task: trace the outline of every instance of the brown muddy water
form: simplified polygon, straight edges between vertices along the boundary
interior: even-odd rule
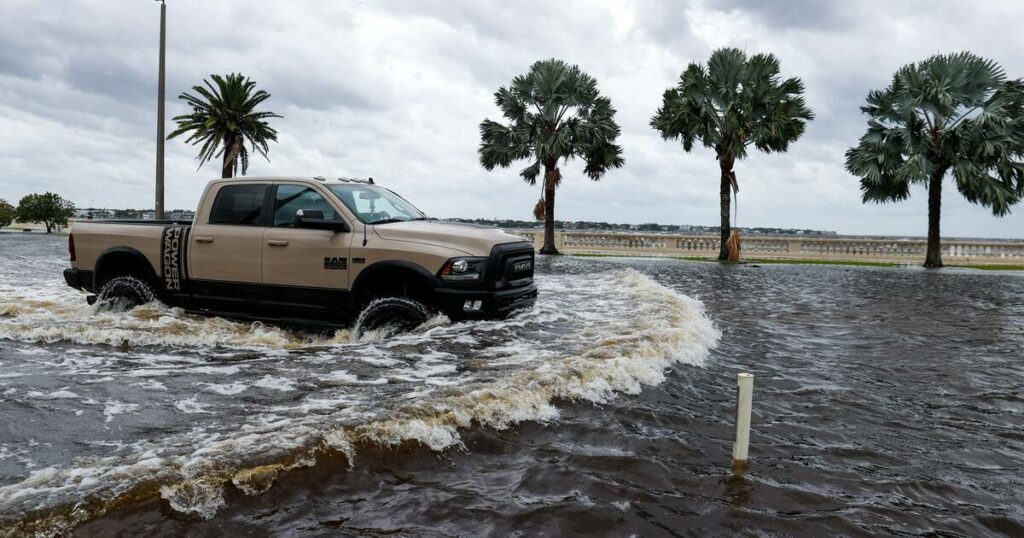
[[[440,317],[405,336],[356,340],[347,332],[310,334],[194,316],[155,303],[123,314],[97,313],[59,275],[66,265],[65,238],[0,234],[0,535],[366,535],[780,535],[1024,535],[1024,274],[800,266],[730,266],[662,260],[540,259],[541,298],[534,309],[502,322],[451,323]],[[756,374],[750,470],[740,478],[729,471],[736,373],[742,370]]]

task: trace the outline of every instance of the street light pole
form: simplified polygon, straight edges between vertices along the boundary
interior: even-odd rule
[[[157,0],[161,2],[160,11],[160,31],[159,54],[157,128],[155,205],[155,219],[160,220],[164,219],[164,120],[165,112],[164,108],[165,94],[165,60],[166,6],[163,0]]]

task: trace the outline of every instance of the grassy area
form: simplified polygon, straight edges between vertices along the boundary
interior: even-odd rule
[[[1024,271],[1024,265],[976,265],[969,264],[965,265],[947,265],[947,267],[964,268],[999,271]]]
[[[783,264],[806,265],[835,265],[881,267],[895,267],[908,265],[899,263],[883,262],[857,261],[799,259],[768,259],[753,258],[749,259],[743,259],[737,264]],[[640,255],[609,253],[572,253],[566,255],[578,257],[613,258],[633,258],[666,259],[701,262],[713,262],[718,263],[718,259],[705,257],[669,256],[647,255]]]
[[[819,265],[842,266],[875,267],[896,267],[919,266],[921,262],[909,263],[835,260],[815,259],[774,259],[750,258],[741,260],[738,264],[770,264],[793,265]],[[707,257],[640,255],[621,253],[570,253],[569,256],[603,258],[636,258],[667,259],[702,262],[719,262],[715,259]],[[955,265],[951,264],[945,266],[951,268],[965,268],[983,270],[1006,271],[1024,271],[1024,265],[985,265],[975,264]]]
[[[661,259],[667,259],[691,261],[707,261],[705,262],[718,261],[711,258],[701,257],[670,256],[652,255],[642,255],[611,253],[564,253],[565,255],[575,257],[608,258],[638,258]]]
[[[768,264],[784,264],[807,265],[828,265],[851,266],[874,267],[902,267],[914,264],[890,262],[856,261],[832,260],[798,259],[744,259],[741,263]]]

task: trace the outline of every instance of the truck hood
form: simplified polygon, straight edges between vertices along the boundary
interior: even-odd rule
[[[438,221],[407,221],[372,226],[374,233],[383,238],[390,240],[423,243],[456,250],[471,256],[488,256],[494,245],[527,240],[522,236],[511,234],[499,229],[468,224]]]

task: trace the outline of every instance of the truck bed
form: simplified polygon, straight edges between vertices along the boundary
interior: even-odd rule
[[[188,226],[192,221],[154,220],[105,220],[83,220],[75,221],[71,229],[76,248],[77,258],[72,264],[74,268],[85,271],[94,271],[97,258],[111,247],[134,249],[143,254],[156,273],[161,268],[161,238],[165,229],[172,226]]]
[[[77,223],[85,223],[122,224],[163,226],[174,225],[190,225],[193,221],[179,220],[125,219],[82,219],[74,221]]]

